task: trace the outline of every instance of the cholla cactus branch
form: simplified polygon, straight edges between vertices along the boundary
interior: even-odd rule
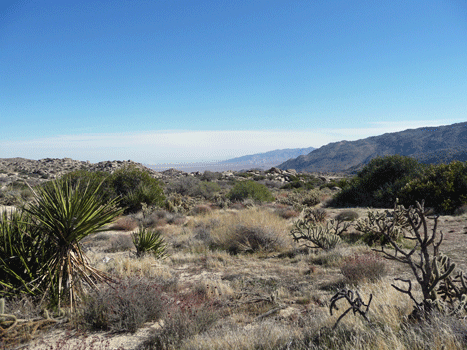
[[[320,248],[326,250],[332,249],[341,241],[340,237],[330,230],[334,229],[333,228],[333,223],[328,222],[326,225],[317,225],[310,223],[306,220],[297,220],[294,225],[290,232],[295,242],[306,241],[302,244],[309,248]],[[312,243],[313,245],[308,244],[308,242]]]
[[[451,310],[456,313],[462,310],[467,310],[467,282],[461,273],[454,280],[451,276],[456,266],[447,256],[442,255],[439,251],[443,238],[442,232],[438,232],[438,216],[428,218],[428,213],[424,207],[424,202],[417,203],[416,207],[410,207],[406,209],[402,206],[395,207],[404,215],[409,228],[404,235],[404,238],[415,242],[415,246],[409,250],[402,248],[387,231],[381,230],[391,249],[384,245],[379,249],[373,249],[383,254],[385,258],[403,263],[409,266],[417,282],[420,286],[423,297],[422,301],[417,301],[412,292],[412,284],[411,280],[395,279],[408,284],[408,288],[404,289],[393,284],[395,289],[409,296],[415,303],[414,313],[419,317],[424,317],[435,308],[443,312]],[[433,221],[430,229],[427,218]],[[376,224],[381,227],[378,220]]]
[[[367,304],[364,303],[358,291],[352,292],[354,291],[344,288],[333,296],[330,301],[330,314],[333,315],[333,309],[339,310],[337,306],[336,307],[336,302],[341,299],[346,299],[350,305],[350,306],[337,320],[332,329],[335,329],[344,316],[351,311],[355,314],[360,314],[365,320],[369,322],[369,318],[367,316],[372,299],[373,294],[370,294],[369,300]],[[365,306],[365,310],[361,309]]]

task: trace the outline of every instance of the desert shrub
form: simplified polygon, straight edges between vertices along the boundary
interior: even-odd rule
[[[126,231],[132,231],[138,227],[138,222],[133,218],[129,216],[123,216],[125,217],[121,217],[114,222],[111,226],[112,231],[113,230]]]
[[[214,172],[207,170],[202,174],[201,179],[204,181],[212,181],[220,179],[221,175],[221,174],[217,172]]]
[[[166,193],[170,194],[171,193],[177,193],[183,196],[187,196],[192,194],[192,189],[196,187],[201,181],[198,179],[194,177],[190,176],[185,176],[187,177],[182,177],[171,182],[166,186]]]
[[[212,211],[211,207],[210,206],[205,204],[200,204],[202,205],[196,205],[191,211],[192,214],[197,215],[201,215],[206,214]]]
[[[341,267],[341,272],[350,284],[356,285],[365,281],[374,282],[387,275],[387,270],[385,261],[378,255],[374,253],[366,253],[364,254],[355,254],[352,256],[345,259]]]
[[[223,242],[222,248],[233,254],[237,254],[241,252],[249,252],[251,253],[257,251],[273,251],[278,249],[281,245],[280,239],[275,232],[261,226],[254,226],[238,224],[231,234],[230,239]]]
[[[113,195],[120,198],[120,205],[126,208],[126,212],[134,212],[141,209],[141,203],[152,205],[160,206],[164,203],[165,197],[162,189],[158,180],[152,177],[149,172],[130,166],[119,169],[114,172],[107,180],[113,192]]]
[[[203,181],[199,183],[192,189],[191,195],[194,196],[200,196],[210,200],[210,199],[214,198],[215,194],[219,192],[221,188],[218,184],[214,182]]]
[[[167,222],[167,217],[171,215],[169,212],[163,209],[152,206],[150,207],[143,205],[143,211],[133,214],[132,213],[132,217],[138,224],[138,226],[151,227],[164,226]]]
[[[336,267],[340,266],[344,258],[344,253],[338,248],[331,250],[324,250],[320,251],[317,255],[313,256],[311,260],[312,263],[318,265],[332,267]]]
[[[335,219],[341,221],[353,221],[357,219],[358,219],[359,216],[358,213],[352,210],[345,210],[336,215]]]
[[[117,234],[119,235],[112,236],[109,241],[110,245],[105,251],[106,252],[110,253],[126,251],[130,251],[134,246],[132,239],[129,235],[121,234]]]
[[[162,236],[162,232],[160,230],[156,230],[145,228],[140,226],[137,232],[132,233],[132,239],[135,247],[137,256],[141,256],[147,253],[151,253],[157,258],[162,258],[166,256],[167,252],[167,247],[165,241]]]
[[[73,187],[78,185],[84,188],[90,184],[93,186],[100,184],[99,190],[96,194],[101,200],[106,201],[115,198],[115,194],[110,182],[106,181],[110,175],[108,173],[101,171],[77,170],[66,174],[61,177],[64,180],[68,181]]]
[[[140,346],[139,345],[138,350],[170,350],[180,349],[183,343],[190,338],[194,336],[205,332],[218,320],[219,316],[215,309],[210,305],[197,300],[189,300],[189,304],[182,302],[181,306],[176,306],[171,309],[169,315],[165,318],[163,327],[160,329]]]
[[[145,278],[126,278],[113,286],[105,285],[99,289],[89,294],[84,300],[81,311],[81,322],[92,330],[107,330],[121,332],[134,332],[146,322],[155,321],[161,318],[165,315],[167,308],[167,302],[161,298],[161,287],[157,284]]]
[[[195,196],[203,197],[207,199],[212,199],[216,193],[220,191],[221,187],[215,182],[205,181],[201,181],[197,178],[191,176],[187,176],[175,180],[169,183],[166,188],[166,192],[170,194],[172,193],[176,193],[183,196],[188,196],[197,197]]]
[[[326,183],[321,185],[320,188],[320,189],[327,188],[331,189],[335,187],[337,187],[341,189],[347,188],[350,184],[351,183],[349,178],[342,178],[340,179],[333,179]]]
[[[299,212],[290,207],[286,207],[284,208],[279,208],[275,209],[276,214],[281,217],[285,219],[295,218],[299,216],[300,214]]]
[[[310,190],[320,186],[323,182],[322,180],[314,176],[310,175],[311,176],[299,175],[289,175],[289,182],[281,186],[281,189],[299,189]]]
[[[274,197],[266,186],[251,180],[246,181],[237,182],[227,195],[227,198],[232,201],[241,201],[245,199],[250,198],[256,201],[263,202],[269,202],[274,200]]]
[[[425,166],[413,158],[397,155],[392,156],[380,157],[372,159],[362,170],[357,173],[357,176],[349,180],[349,184],[333,198],[329,205],[332,206],[358,206],[381,207],[388,208],[392,207],[402,188],[408,182],[412,179],[421,175]]]
[[[295,190],[286,194],[286,196],[282,196],[277,199],[279,203],[291,206],[297,211],[301,211],[307,207],[312,207],[320,203],[321,199],[320,198],[320,194],[318,190],[303,191]]]
[[[455,209],[453,214],[459,216],[467,213],[467,204],[465,204]]]
[[[271,212],[256,207],[242,210],[235,215],[225,215],[213,218],[209,216],[205,217],[203,221],[208,225],[211,244],[211,248],[216,249],[226,250],[233,253],[280,250],[288,245],[286,237],[287,222]]]
[[[32,199],[33,194],[29,187],[25,183],[21,181],[15,181],[15,182],[8,184],[4,189],[0,190],[0,204],[10,206],[19,206]]]
[[[425,199],[425,206],[434,208],[438,213],[453,214],[456,209],[467,203],[467,162],[454,161],[449,164],[430,165],[426,170],[423,175],[408,182],[401,190],[398,195],[400,202],[407,205],[413,203],[417,200],[421,199]]]

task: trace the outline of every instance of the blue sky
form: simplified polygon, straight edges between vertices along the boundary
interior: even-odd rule
[[[467,4],[463,0],[365,1],[223,0],[81,1],[24,0],[4,2],[0,7],[0,158],[21,157],[34,159],[67,157],[95,162],[104,160],[127,159],[148,163],[213,161],[284,148],[317,147],[340,140],[352,140],[410,128],[451,124],[467,120]]]

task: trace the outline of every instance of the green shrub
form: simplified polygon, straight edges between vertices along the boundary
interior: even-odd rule
[[[183,196],[190,195],[192,195],[192,189],[196,187],[200,182],[200,180],[194,177],[188,176],[187,177],[183,177],[175,180],[169,183],[166,187],[166,193],[169,194],[175,193],[179,194]]]
[[[399,194],[400,189],[404,187],[407,182],[414,178],[421,176],[425,166],[413,158],[397,155],[378,157],[373,159],[354,177],[348,183],[334,198],[329,205],[332,206],[363,206],[391,208]]]
[[[406,184],[401,190],[399,194],[400,202],[407,205],[412,203],[420,199],[425,199],[425,206],[434,208],[438,213],[452,214],[459,208],[467,203],[467,162],[454,161],[449,164],[430,165],[421,177],[413,179]]]
[[[263,202],[269,202],[274,200],[274,197],[266,186],[251,180],[246,181],[237,182],[227,195],[227,198],[232,201],[242,201],[245,199],[250,198],[256,201]]]
[[[152,177],[147,171],[139,169],[133,166],[129,166],[115,171],[107,180],[115,196],[121,198],[120,203],[121,206],[126,208],[125,212],[134,212],[141,209],[141,203],[159,206],[163,205],[165,198],[162,188],[161,188],[158,180]]]

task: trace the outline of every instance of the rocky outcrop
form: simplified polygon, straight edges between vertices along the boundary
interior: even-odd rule
[[[0,160],[0,189],[4,189],[10,184],[26,182],[32,186],[51,180],[58,178],[67,173],[78,170],[99,171],[107,172],[110,174],[121,168],[132,166],[148,171],[154,177],[166,184],[185,177],[196,177],[203,181],[206,181],[206,173],[197,171],[189,173],[175,169],[170,169],[160,172],[158,172],[132,160],[122,161],[118,160],[93,163],[65,158],[61,159],[53,158],[47,158],[38,160],[34,160],[21,158],[4,158]],[[210,172],[212,181],[243,181],[251,179],[258,181],[268,182],[271,185],[279,187],[289,182],[296,180],[299,174],[294,169],[284,170],[273,167],[268,170],[263,170],[259,169],[243,171],[232,171],[232,170],[214,173]],[[328,182],[337,176],[319,173],[313,175],[309,174],[307,175],[319,177],[323,183]]]

